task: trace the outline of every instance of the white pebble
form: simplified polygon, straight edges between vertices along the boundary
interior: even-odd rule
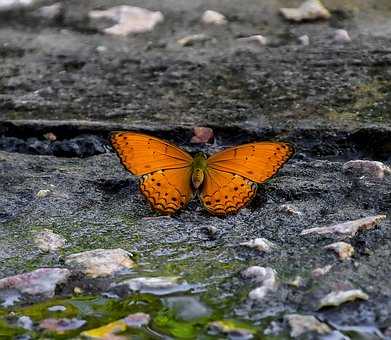
[[[298,22],[311,20],[328,19],[331,17],[330,13],[324,5],[318,0],[307,0],[301,4],[298,8],[281,8],[280,11],[283,16],[288,20]]]
[[[227,21],[226,17],[222,14],[218,12],[211,10],[206,10],[203,14],[201,18],[201,21],[205,24],[223,25],[227,23]]]
[[[97,10],[88,12],[91,19],[99,19],[104,18],[111,19],[117,23],[111,27],[104,29],[104,33],[115,35],[125,36],[132,33],[140,33],[152,31],[156,25],[164,20],[164,17],[162,13],[158,11],[151,11],[143,8],[124,5],[122,6],[116,6],[106,10]]]
[[[268,44],[268,39],[265,37],[261,35],[251,35],[253,36],[243,37],[238,39],[239,42],[248,43],[250,43],[261,46],[264,46]]]
[[[264,238],[258,238],[245,242],[240,243],[241,246],[245,246],[251,248],[253,248],[260,252],[265,252],[267,253],[272,251],[272,249],[276,247],[275,244],[268,240]]]
[[[298,38],[298,39],[301,45],[306,46],[308,46],[310,43],[309,36],[307,35],[303,35]]]
[[[211,39],[210,38],[210,37],[204,34],[194,34],[178,39],[177,42],[178,44],[185,47],[186,46],[190,46],[197,42],[204,42]]]
[[[340,43],[348,43],[352,41],[350,35],[349,37],[349,33],[345,30],[343,29],[337,29],[334,34],[334,41]]]
[[[50,194],[50,190],[46,189],[41,189],[43,190],[39,190],[36,195],[36,197],[41,198],[43,198],[49,195]]]

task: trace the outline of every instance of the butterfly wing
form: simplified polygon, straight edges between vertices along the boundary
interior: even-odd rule
[[[254,143],[246,144],[224,150],[213,155],[207,160],[208,168],[225,172],[236,174],[248,179],[254,182],[261,183],[274,176],[278,171],[290,158],[294,153],[294,147],[288,143],[280,142],[258,142]]]
[[[259,142],[257,143],[247,144],[227,149],[212,155],[207,161],[207,169],[205,178],[200,197],[203,204],[210,213],[218,215],[223,215],[235,213],[242,208],[254,197],[257,187],[256,183],[261,183],[274,176],[283,165],[294,153],[294,149],[290,144],[281,142]]]
[[[257,184],[250,180],[234,173],[225,172],[208,168],[206,172],[202,189],[200,196],[201,201],[206,209],[212,214],[217,215],[226,215],[235,213],[242,208],[254,197],[257,188]]]
[[[143,175],[140,180],[140,190],[148,200],[153,208],[163,214],[173,214],[180,209],[186,206],[192,198],[191,177],[191,167],[186,167],[184,168],[163,170],[159,170],[149,174]]]
[[[131,132],[113,132],[110,137],[111,143],[125,168],[133,174],[139,176],[154,172],[155,171],[165,169],[175,169],[187,167],[191,166],[192,159],[191,155],[175,146],[160,139],[139,133]]]
[[[157,138],[142,134],[131,132],[115,132],[111,134],[111,143],[121,160],[121,162],[128,171],[137,176],[142,176],[140,180],[140,190],[148,200],[153,208],[164,214],[172,214],[188,204],[192,197],[193,191],[191,185],[191,164],[193,159],[189,154],[173,145]]]

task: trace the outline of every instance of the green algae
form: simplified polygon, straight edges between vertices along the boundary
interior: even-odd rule
[[[373,122],[384,123],[391,120],[391,108],[389,104],[391,99],[390,90],[391,92],[391,82],[387,80],[381,79],[374,77],[372,81],[358,85],[350,95],[349,102],[344,104],[342,109],[336,108],[329,108],[325,115],[329,120],[338,122],[351,123]]]
[[[45,334],[54,339],[62,339],[77,335],[82,331],[99,327],[123,318],[131,314],[141,312],[149,314],[152,319],[150,329],[140,328],[129,328],[124,334],[140,335],[144,338],[158,338],[165,335],[172,336],[178,339],[195,339],[204,333],[206,339],[216,337],[209,335],[208,326],[210,322],[221,320],[224,314],[223,309],[213,308],[214,312],[210,315],[190,320],[185,320],[178,318],[176,311],[163,305],[160,298],[149,294],[136,294],[123,299],[112,299],[99,296],[78,296],[61,299],[54,299],[28,306],[5,309],[0,309],[0,336],[11,338],[21,334],[29,334],[34,340]],[[16,319],[22,316],[29,316],[35,324],[47,318],[75,318],[87,321],[86,325],[77,330],[68,331],[62,334],[45,331],[37,332],[25,330],[15,326]],[[247,330],[255,335],[256,329],[248,323],[231,320],[228,325]],[[48,307],[59,305],[66,307],[65,311],[50,312]]]

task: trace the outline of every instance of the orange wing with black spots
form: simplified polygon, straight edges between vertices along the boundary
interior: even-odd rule
[[[225,215],[235,213],[242,208],[254,197],[257,187],[257,183],[261,183],[274,176],[283,165],[294,153],[294,149],[290,144],[281,142],[257,142],[227,149],[212,155],[207,161],[208,165],[205,180],[200,197],[203,204],[210,213],[217,215]]]
[[[204,206],[211,214],[218,215],[224,215],[236,213],[248,203],[253,198],[256,193],[257,188],[257,184],[252,181],[237,174],[220,171],[209,168],[206,173],[201,193],[200,194],[200,198]]]
[[[239,175],[254,182],[261,183],[274,176],[278,171],[289,159],[294,153],[294,148],[290,144],[282,142],[259,142],[255,143],[246,144],[224,150],[213,155],[207,160],[208,168]]]
[[[155,171],[165,169],[175,169],[187,167],[191,165],[193,158],[188,153],[169,143],[157,138],[142,134],[133,132],[113,132],[110,137],[112,145],[120,158],[122,163],[128,171],[135,175],[139,176],[154,172]]]
[[[111,134],[111,143],[121,160],[126,169],[135,175],[140,176],[140,190],[148,200],[153,208],[164,214],[172,214],[188,204],[192,197],[193,193],[191,185],[191,166],[193,159],[189,154],[173,145],[154,137],[138,133],[130,132],[115,132]]]
[[[140,180],[140,189],[150,203],[153,208],[163,214],[172,214],[187,205],[192,198],[193,192],[191,185],[191,168],[187,167],[186,168],[163,170],[159,170],[149,174],[143,175]]]

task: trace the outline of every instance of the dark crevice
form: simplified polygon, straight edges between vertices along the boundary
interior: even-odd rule
[[[107,152],[110,147],[107,137],[112,130],[134,130],[150,134],[164,139],[186,148],[189,152],[204,151],[209,152],[210,146],[193,145],[189,142],[192,136],[192,127],[153,128],[149,129],[127,127],[116,124],[72,122],[59,122],[55,124],[40,124],[36,121],[27,121],[23,123],[7,122],[0,123],[0,150],[19,153],[65,157],[87,157]],[[353,131],[347,131],[332,129],[297,129],[288,131],[280,129],[265,128],[261,129],[248,129],[235,126],[227,127],[211,126],[216,136],[217,147],[224,147],[262,140],[282,140],[292,142],[297,148],[296,158],[301,159],[312,158],[333,160],[368,159],[384,161],[389,161],[391,157],[391,129],[378,127],[368,128],[363,128]],[[56,139],[51,141],[46,138],[49,132]]]

